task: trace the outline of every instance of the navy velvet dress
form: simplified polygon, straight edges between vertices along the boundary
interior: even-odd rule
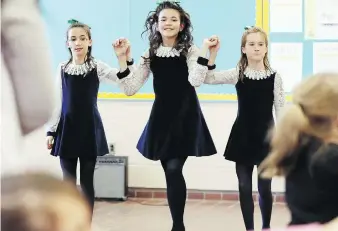
[[[92,69],[85,77],[82,76],[70,75],[62,71],[62,108],[60,120],[56,132],[55,142],[51,153],[52,155],[70,158],[83,156],[88,157],[92,157],[101,156],[109,153],[108,147],[102,121],[97,106],[97,97],[99,86],[99,81],[96,69]]]
[[[209,156],[217,153],[214,143],[204,118],[194,86],[188,81],[189,71],[186,56],[181,54],[178,56],[162,57],[154,56],[150,64],[150,69],[153,75],[153,85],[155,97],[149,119],[145,127],[137,144],[138,151],[146,158],[152,160],[163,160],[191,156]],[[125,74],[121,73],[120,78],[124,78]],[[207,71],[206,63],[208,61],[203,60]],[[195,65],[199,65],[195,59]]]
[[[274,94],[274,89],[275,73],[264,79],[259,80],[249,79],[245,75],[243,81],[239,80],[235,86],[236,88],[238,99],[238,112],[237,117],[233,125],[224,154],[226,159],[238,163],[248,165],[255,165],[260,164],[263,159],[269,154],[269,142],[267,138],[267,133],[274,124],[273,112]]]
[[[70,71],[65,71],[64,64],[61,64],[60,72],[57,78],[61,78],[61,93],[62,102],[60,110],[48,130],[47,135],[54,135],[54,143],[51,152],[52,155],[67,158],[75,158],[80,157],[91,158],[95,158],[109,153],[108,146],[104,129],[100,114],[97,105],[97,99],[100,82],[104,79],[116,84],[118,81],[117,75],[118,69],[112,68],[100,61],[94,61],[88,66],[83,66],[88,69],[82,73],[78,66],[69,67]]]
[[[274,71],[258,71],[247,68],[242,79],[240,79],[238,69],[232,69],[224,71],[213,71],[208,74],[205,83],[210,84],[234,84],[237,93],[238,103],[238,109],[237,116],[231,130],[224,153],[225,159],[239,164],[251,166],[260,164],[268,154],[270,149],[269,141],[267,136],[269,131],[274,125],[273,106],[275,106],[277,116],[284,106],[285,100],[283,84],[282,80],[279,74]]]

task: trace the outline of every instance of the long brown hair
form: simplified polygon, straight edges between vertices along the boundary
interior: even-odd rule
[[[301,137],[307,136],[311,136],[323,141],[324,145],[331,138],[334,133],[336,124],[335,123],[338,113],[338,74],[323,73],[312,76],[301,82],[295,89],[293,93],[293,103],[286,109],[277,123],[275,128],[271,129],[271,151],[267,158],[263,161],[258,170],[261,173],[262,177],[271,178],[274,176],[280,176],[287,175],[292,168],[299,152],[294,151],[301,145]],[[288,160],[286,164],[286,158]]]
[[[266,32],[262,29],[258,27],[248,27],[250,28],[245,28],[245,31],[242,36],[241,42],[241,56],[239,61],[237,65],[237,67],[239,71],[239,77],[242,81],[244,77],[244,72],[248,65],[248,61],[247,56],[242,50],[245,46],[247,41],[247,36],[252,33],[260,33],[264,38],[266,47],[268,47],[268,38]],[[263,59],[264,66],[266,71],[271,70],[270,64],[268,58],[268,53],[267,51]]]
[[[162,10],[167,9],[173,9],[179,12],[180,16],[180,23],[184,25],[183,30],[179,32],[175,42],[174,47],[177,50],[182,50],[182,54],[186,56],[193,42],[192,30],[193,30],[192,24],[190,19],[190,15],[181,7],[179,3],[171,1],[164,1],[160,3],[154,11],[149,12],[148,16],[145,23],[145,31],[142,32],[142,35],[148,31],[149,46],[150,44],[149,53],[149,58],[144,58],[149,62],[154,56],[156,51],[162,43],[162,37],[160,33],[156,28],[159,21],[159,15]]]

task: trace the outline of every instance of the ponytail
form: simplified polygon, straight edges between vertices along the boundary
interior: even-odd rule
[[[287,110],[286,109],[278,122],[277,120],[277,126],[271,129],[269,135],[271,148],[270,153],[266,159],[262,162],[258,169],[258,170],[262,177],[267,178],[271,178],[276,175],[278,176],[285,175],[290,169],[294,163],[288,162],[286,166],[286,160],[289,160],[294,150],[298,147],[300,140],[301,134],[304,133],[309,125],[309,122],[301,106],[297,104],[292,104]],[[297,157],[293,156],[290,160],[294,162]]]

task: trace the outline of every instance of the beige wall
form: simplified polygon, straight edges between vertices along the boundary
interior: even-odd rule
[[[108,142],[113,142],[116,146],[116,154],[129,156],[129,187],[136,187],[165,188],[164,176],[159,162],[153,162],[145,159],[136,151],[136,144],[150,113],[152,102],[116,101],[99,101],[99,107],[107,135]],[[237,103],[205,103],[201,102],[203,112],[215,142],[218,151],[217,155],[211,157],[197,158],[189,158],[184,169],[188,189],[217,190],[237,190],[237,180],[233,163],[228,161],[224,160],[223,155],[224,149],[234,120],[237,112]],[[44,129],[36,132],[24,141],[24,150],[23,154],[27,164],[35,168],[43,169],[61,176],[60,172],[58,159],[49,155],[45,148],[45,138]],[[283,180],[278,179],[273,180],[273,191],[280,192],[284,190]],[[254,172],[254,188],[256,191],[256,172]]]

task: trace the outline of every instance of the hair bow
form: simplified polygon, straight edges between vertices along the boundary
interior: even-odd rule
[[[246,30],[248,30],[253,28],[255,26],[247,26],[243,28]]]
[[[177,0],[158,0],[156,1],[157,5],[162,4],[164,2],[170,2],[178,4],[181,2]]]
[[[82,22],[78,22],[80,21],[73,19],[71,19],[67,21],[69,25],[70,24],[73,25],[73,24],[80,23]],[[91,28],[87,25],[89,28],[90,30]]]

